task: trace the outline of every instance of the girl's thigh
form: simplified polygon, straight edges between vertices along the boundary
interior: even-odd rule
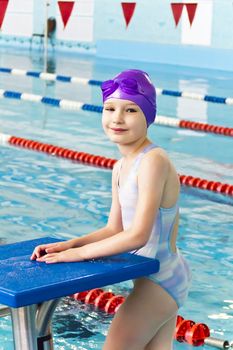
[[[172,348],[174,332],[176,325],[176,321],[177,315],[175,315],[164,324],[158,331],[152,339],[147,345],[144,350],[171,350]]]
[[[170,318],[176,314],[177,310],[177,304],[173,299],[163,288],[146,278],[141,278],[136,280],[133,290],[124,303],[122,304],[114,318],[110,327],[103,350],[142,350],[151,341],[162,325],[166,323]]]

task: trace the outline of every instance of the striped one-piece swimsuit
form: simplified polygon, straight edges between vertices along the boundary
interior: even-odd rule
[[[142,247],[130,253],[158,259],[160,263],[160,268],[159,272],[148,276],[145,276],[166,290],[173,298],[179,307],[183,305],[188,293],[191,278],[191,274],[188,265],[177,247],[176,252],[173,252],[170,247],[170,240],[178,210],[179,210],[177,202],[173,207],[165,208],[160,207],[156,215],[151,233],[148,242]],[[134,216],[136,208],[138,195],[137,178],[137,172],[141,161],[145,153],[158,146],[150,144],[137,156],[131,168],[130,172],[126,181],[122,188],[118,185],[118,192],[121,209],[123,228],[125,231],[131,226]],[[119,185],[119,180],[122,160],[120,160],[118,176],[118,183]]]

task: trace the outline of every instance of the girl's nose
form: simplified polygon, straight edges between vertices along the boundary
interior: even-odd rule
[[[119,110],[115,110],[113,117],[113,122],[119,124],[119,123],[123,123],[123,119],[122,112]]]

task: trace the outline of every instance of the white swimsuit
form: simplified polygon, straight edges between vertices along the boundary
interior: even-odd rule
[[[157,215],[155,216],[154,223],[149,239],[143,247],[131,252],[132,254],[136,254],[152,258],[157,258],[160,262],[160,269],[158,273],[147,276],[146,277],[163,287],[173,298],[176,302],[179,308],[182,306],[187,296],[191,278],[191,274],[188,266],[178,248],[176,252],[172,252],[170,246],[170,240],[177,213],[179,209],[177,202],[172,208],[159,208]],[[124,230],[127,230],[131,226],[135,213],[138,195],[137,176],[137,172],[141,161],[145,153],[149,152],[152,149],[157,147],[155,144],[150,144],[137,156],[132,166],[128,177],[125,184],[121,188],[118,186],[119,201],[121,206],[122,221]],[[122,158],[119,165],[118,180],[118,185],[120,175]]]

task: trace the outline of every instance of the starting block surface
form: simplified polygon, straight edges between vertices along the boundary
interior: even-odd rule
[[[47,237],[43,238],[0,246],[0,303],[15,308],[39,303],[49,300],[73,294],[79,292],[145,276],[159,271],[159,260],[152,259],[127,253],[120,254],[104,258],[81,262],[49,264],[29,260],[33,250],[37,245],[49,243],[58,242],[59,240],[52,238]]]

